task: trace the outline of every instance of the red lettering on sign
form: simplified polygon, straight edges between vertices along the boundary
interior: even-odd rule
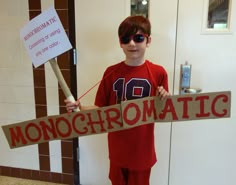
[[[108,123],[108,129],[113,129],[114,127],[113,128],[112,123],[116,123],[117,124],[121,127],[123,126],[123,124],[121,120],[120,119],[121,115],[120,114],[120,110],[115,108],[112,108],[108,109],[104,111],[106,116],[106,120]]]
[[[38,142],[42,136],[42,133],[40,128],[37,124],[33,123],[30,123],[26,126],[25,131],[25,132],[27,139],[31,141],[32,142]],[[32,136],[31,135],[37,136],[34,138]]]
[[[72,131],[72,130],[71,126],[69,122],[66,118],[63,117],[59,117],[56,121],[56,129],[58,133],[61,137],[67,137],[71,135]],[[66,129],[61,127],[62,123],[63,124],[68,128]],[[62,132],[63,131],[65,132]]]
[[[93,121],[91,115],[91,113],[87,113],[89,121],[86,123],[91,127],[92,133],[96,133],[94,126],[95,125],[99,125],[101,127],[100,132],[104,132],[106,131],[103,124],[104,124],[104,120],[102,120],[101,111],[102,110],[98,110],[96,111],[99,119],[98,121]]]
[[[22,131],[20,126],[17,126],[13,128],[9,128],[10,132],[11,140],[11,144],[12,146],[16,146],[16,142],[18,143],[27,144],[27,142],[23,135]]]
[[[210,113],[209,112],[205,112],[205,100],[209,100],[209,96],[199,96],[195,98],[195,100],[199,100],[200,102],[200,106],[199,107],[200,113],[198,113],[197,112],[196,117],[209,117],[210,115]]]
[[[125,122],[129,125],[133,125],[137,123],[140,118],[141,114],[141,112],[137,104],[133,103],[129,103],[124,109],[123,114],[123,118]],[[129,119],[128,116],[128,111],[133,108],[135,110],[134,117],[133,119]]]
[[[154,115],[153,117],[155,121],[157,119],[157,115],[154,102],[154,99],[153,99],[150,101],[147,100],[143,101],[143,116],[142,121],[145,121],[143,122],[147,121],[147,116],[150,117],[152,116],[153,113]],[[149,103],[151,104],[148,104]]]
[[[165,119],[166,117],[166,115],[168,112],[171,113],[173,121],[174,120],[178,120],[178,119],[173,103],[171,99],[166,99],[166,103],[164,109],[163,108],[162,113],[159,114],[159,118],[161,119]]]
[[[85,120],[85,115],[83,114],[79,113],[75,115],[72,120],[72,123],[73,131],[74,129],[76,133],[81,134],[82,134],[82,135],[87,133],[88,132],[88,128],[86,127],[84,127],[84,131],[80,131],[76,126],[76,123],[81,124],[81,123],[79,120],[77,123],[77,120],[80,116],[80,120],[83,121]]]
[[[43,134],[44,140],[50,140],[51,137],[49,136],[48,132],[50,132],[52,134],[53,138],[56,138],[57,136],[55,128],[55,126],[52,119],[48,119],[48,120],[50,124],[49,126],[45,121],[40,121],[39,124],[41,127]]]
[[[183,111],[182,118],[189,118],[188,111],[188,102],[191,101],[192,101],[192,97],[180,97],[182,98],[178,98],[177,101],[179,102],[183,102]]]
[[[123,126],[123,123],[132,126],[132,127],[137,126],[151,122],[163,122],[189,120],[215,118],[230,117],[230,103],[231,97],[229,92],[224,93],[210,94],[198,94],[191,96],[185,96],[169,97],[162,102],[158,99],[154,98],[146,98],[142,100],[134,101],[128,101],[117,106],[106,107],[73,113],[71,117],[66,114],[64,115],[47,117],[16,124],[2,127],[9,143],[10,147],[17,147],[25,145],[40,143],[50,140],[57,139],[70,138],[78,136],[123,130],[128,128]]]
[[[227,114],[227,110],[225,109],[221,110],[224,112],[220,114],[221,113],[216,112],[216,109],[215,109],[217,101],[221,98],[223,102],[228,102],[228,97],[226,95],[222,94],[223,95],[219,95],[217,96],[213,99],[211,109],[213,114],[218,117],[223,117]]]

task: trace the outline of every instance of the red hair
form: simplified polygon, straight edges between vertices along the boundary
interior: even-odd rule
[[[142,16],[130,16],[121,22],[121,23],[118,29],[118,33],[119,37],[124,36],[129,36],[135,34],[139,31],[150,36],[151,32],[151,25],[149,19],[146,18]]]

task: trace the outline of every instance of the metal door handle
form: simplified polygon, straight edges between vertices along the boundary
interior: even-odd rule
[[[188,94],[199,93],[203,90],[199,88],[192,88],[190,87],[191,75],[191,67],[192,67],[190,63],[189,65],[187,61],[186,60],[185,64],[181,64],[180,75],[180,80],[179,93],[182,94]]]
[[[187,93],[190,94],[192,94],[199,93],[203,90],[199,88],[185,88],[187,89],[183,89],[183,92],[187,94]]]

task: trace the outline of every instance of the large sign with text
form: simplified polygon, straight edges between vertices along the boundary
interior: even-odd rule
[[[47,142],[52,140],[65,139],[90,135],[93,134],[98,134],[122,130],[155,122],[170,122],[209,119],[225,118],[230,117],[231,105],[231,94],[230,90],[225,92],[203,93],[199,94],[179,95],[170,96],[165,100],[161,100],[157,97],[149,97],[133,100],[125,101],[120,104],[84,111],[74,112],[70,114],[66,114],[44,117],[38,119],[2,126],[2,128],[9,144],[10,148],[15,148],[40,143]]]

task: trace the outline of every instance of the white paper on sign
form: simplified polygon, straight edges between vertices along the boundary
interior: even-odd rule
[[[29,55],[33,63],[34,67],[37,67],[45,63],[49,60],[56,57],[72,48],[72,46],[67,36],[55,9],[51,7],[33,19],[26,25],[21,29],[20,34],[21,40],[23,41]]]

